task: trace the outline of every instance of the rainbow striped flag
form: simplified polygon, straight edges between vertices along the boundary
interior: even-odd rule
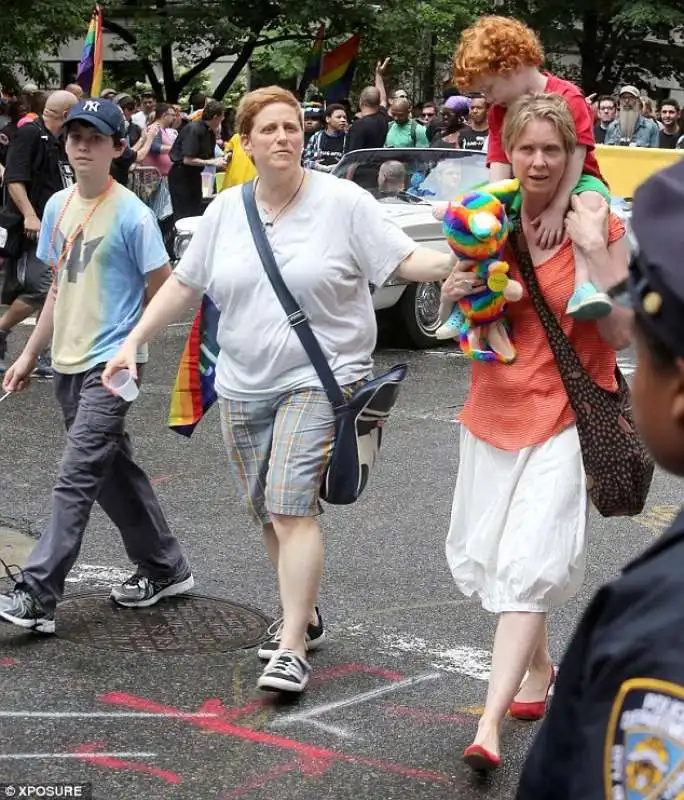
[[[102,89],[104,63],[103,62],[103,42],[102,38],[103,26],[103,19],[102,8],[98,5],[93,12],[85,40],[76,80],[86,94],[91,97],[98,97]]]
[[[303,100],[307,89],[310,84],[318,82],[321,72],[326,28],[325,24],[321,24],[315,39],[298,88],[299,97]]]
[[[348,97],[360,47],[361,35],[357,33],[345,42],[324,55],[322,59],[321,72],[317,82],[319,88],[325,96],[326,102],[330,103],[342,101]]]
[[[220,314],[219,309],[208,296],[204,294],[201,306],[196,315],[182,355],[171,397],[168,420],[168,426],[176,432],[189,438],[199,422],[216,400],[216,393],[214,388],[215,368],[220,349],[217,340],[218,323]]]

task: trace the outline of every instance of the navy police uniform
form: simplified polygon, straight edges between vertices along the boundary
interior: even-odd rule
[[[550,709],[524,766],[517,794],[519,800],[684,800],[684,510],[665,534],[647,551],[626,567],[619,578],[600,589],[586,612],[563,659]],[[635,193],[632,225],[639,251],[632,260],[627,288],[631,305],[653,334],[678,356],[684,357],[684,161],[650,178]]]

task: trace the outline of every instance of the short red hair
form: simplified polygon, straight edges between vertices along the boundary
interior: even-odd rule
[[[477,79],[486,74],[505,75],[525,66],[538,67],[544,62],[544,52],[538,36],[528,27],[516,19],[493,15],[481,17],[475,24],[463,32],[453,60],[453,75],[454,83],[463,89],[468,90]]]
[[[300,123],[303,129],[303,114],[301,106],[295,95],[279,86],[269,86],[252,91],[243,96],[238,106],[236,114],[236,124],[239,134],[243,136],[249,136],[253,127],[255,117],[267,106],[276,103],[283,103],[293,108],[297,113]]]

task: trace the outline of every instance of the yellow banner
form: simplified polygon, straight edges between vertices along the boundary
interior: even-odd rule
[[[627,147],[596,145],[596,154],[602,174],[608,183],[612,194],[617,197],[633,197],[636,187],[654,173],[684,158],[684,150]]]

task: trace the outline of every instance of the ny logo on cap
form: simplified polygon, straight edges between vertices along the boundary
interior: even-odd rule
[[[98,113],[100,108],[100,102],[92,100],[87,100],[84,105],[84,111],[89,112]]]

